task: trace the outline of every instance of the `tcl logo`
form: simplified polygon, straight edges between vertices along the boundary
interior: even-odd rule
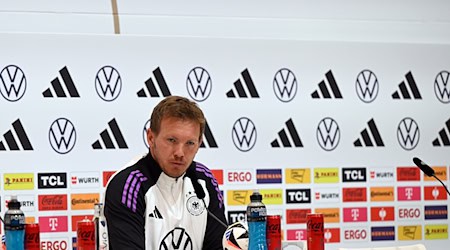
[[[228,211],[228,220],[230,224],[230,225],[236,222],[241,221],[245,221],[245,215],[246,211],[244,210],[240,211]]]
[[[366,229],[348,229],[344,230],[344,240],[351,241],[364,241],[368,239],[368,237],[367,239],[368,234]]]
[[[67,174],[65,173],[38,173],[38,187],[39,189],[60,188],[66,188],[67,186]]]
[[[408,220],[413,219],[417,219],[421,217],[421,212],[419,208],[399,208],[398,213],[398,217],[399,219]]]
[[[248,171],[231,171],[227,173],[227,179],[229,183],[250,183],[252,180],[252,173]]]
[[[68,244],[66,240],[51,240],[53,241],[47,240],[49,241],[42,240],[41,243],[41,250],[64,250],[68,249]]]
[[[342,169],[343,177],[343,182],[366,182],[366,169],[364,168],[344,168]]]
[[[290,203],[311,203],[311,190],[309,189],[289,189],[287,190],[286,191],[287,201],[288,205]]]

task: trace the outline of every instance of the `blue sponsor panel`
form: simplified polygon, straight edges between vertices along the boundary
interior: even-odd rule
[[[425,206],[425,220],[448,219],[448,209],[447,205],[439,205],[437,206]]]
[[[280,169],[257,169],[257,173],[256,176],[257,180],[257,184],[278,184],[282,183],[282,170]]]
[[[395,227],[393,226],[389,226],[385,227],[371,227],[371,240],[374,241],[394,241],[395,239]]]

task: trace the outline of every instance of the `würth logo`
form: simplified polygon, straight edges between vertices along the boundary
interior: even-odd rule
[[[450,73],[447,71],[441,71],[436,77],[434,84],[434,88],[436,96],[442,103],[450,103]]]
[[[407,117],[407,118],[402,119],[399,124],[397,130],[397,138],[400,145],[403,149],[407,150],[411,150],[413,149],[418,145],[420,134],[419,128],[416,122],[411,118]]]
[[[218,148],[218,146],[210,128],[207,122],[206,121],[205,130],[203,135],[203,139],[201,144],[200,147],[203,148],[209,147],[210,148]]]
[[[25,94],[27,82],[24,72],[18,66],[14,65],[7,65],[0,73],[0,92],[5,99],[11,102],[19,101],[23,96]]]
[[[403,80],[399,85],[399,90],[395,91],[392,95],[393,100],[394,99],[422,99],[421,95],[411,72],[409,72],[405,75],[406,79],[406,84]]]
[[[56,152],[61,154],[65,154],[71,151],[75,145],[76,141],[76,137],[77,137],[75,128],[71,121],[65,118],[59,118],[52,123],[49,130],[49,140],[52,147]]]
[[[316,134],[317,140],[322,149],[323,149],[327,151],[331,151],[335,149],[338,145],[340,140],[340,131],[339,126],[335,120],[329,117],[326,117],[320,121],[317,128],[317,132]]]
[[[12,123],[13,129],[8,131],[3,135],[9,150],[14,151],[24,150],[29,151],[33,150],[33,148],[25,131],[20,120],[21,119],[18,119]],[[4,141],[0,141],[0,151],[7,151],[3,142]],[[19,146],[20,144],[21,148]]]
[[[194,67],[188,74],[186,82],[186,86],[189,94],[191,98],[195,100],[200,102],[206,100],[209,96],[211,92],[212,88],[212,81],[208,71],[201,67]]]
[[[366,128],[361,132],[361,136],[362,138],[357,139],[354,143],[355,148],[356,147],[363,147],[363,146],[367,147],[371,147],[375,146],[380,147],[384,146],[384,143],[379,132],[375,123],[374,119],[372,118],[368,123],[368,129]]]
[[[232,131],[232,138],[233,142],[237,149],[241,151],[246,152],[252,149],[256,143],[257,135],[257,133],[255,125],[250,119],[245,117],[241,117],[234,123]]]
[[[248,98],[249,96],[252,98],[259,98],[259,95],[255,86],[248,70],[249,69],[245,69],[241,74],[243,78],[243,80],[246,86],[249,93],[246,92],[243,85],[241,80],[239,79],[234,82],[234,90],[232,89],[227,92],[226,95],[229,98],[237,98],[235,93],[236,91],[240,99],[241,98]]]
[[[48,98],[56,97],[61,98],[71,97],[74,98],[79,98],[80,96],[76,87],[75,86],[73,81],[66,66],[64,66],[59,72],[61,76],[62,80],[64,84],[61,84],[61,83],[58,77],[57,77],[51,81],[51,87],[47,88],[43,93],[43,97]]]
[[[154,80],[155,78],[158,87],[159,87],[161,94],[158,91],[155,85],[153,78],[151,76],[145,83],[145,87],[141,89],[137,92],[137,96],[140,97],[166,97],[171,95],[171,93],[165,80],[159,67],[157,67],[153,72]]]
[[[92,145],[93,150],[94,149],[113,149],[117,148],[124,149],[128,148],[127,144],[117,123],[114,117],[108,124],[109,127],[100,133],[100,139],[95,141]],[[104,147],[101,147],[103,143]],[[110,131],[108,131],[108,128],[109,128]]]
[[[329,99],[333,98],[337,99],[341,99],[343,98],[335,79],[331,70],[329,70],[325,75],[329,86],[328,87],[325,81],[326,80],[322,80],[319,84],[318,83],[319,89],[314,91],[311,95],[313,99],[318,99],[322,98]]]
[[[122,86],[122,80],[120,75],[118,71],[114,67],[110,66],[103,66],[97,73],[95,80],[95,86],[98,96],[105,101],[114,101],[120,94]]]
[[[376,76],[372,71],[368,70],[363,70],[358,74],[355,85],[357,94],[361,101],[366,102],[364,103],[369,103],[375,100],[377,96],[379,88],[379,85],[378,80]]]
[[[433,146],[437,147],[440,146],[450,146],[450,133],[449,135],[450,129],[450,119],[448,119],[445,124],[445,127],[440,130],[439,133],[438,137],[432,142]]]
[[[272,147],[277,148],[281,147],[279,141],[281,141],[282,146],[290,148],[294,146],[297,147],[303,147],[303,145],[298,133],[293,122],[291,118],[286,122],[287,132],[285,127],[277,133],[279,138],[272,141],[271,144]]]
[[[273,82],[273,86],[274,92],[278,99],[283,102],[289,102],[295,97],[297,90],[297,84],[298,86],[297,80],[294,74],[291,70],[286,68],[282,68],[275,74]]]

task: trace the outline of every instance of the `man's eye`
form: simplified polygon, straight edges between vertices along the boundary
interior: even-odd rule
[[[167,140],[170,142],[174,143],[175,142],[177,141],[173,138],[168,138]]]
[[[191,141],[187,142],[188,145],[195,145],[195,142]]]

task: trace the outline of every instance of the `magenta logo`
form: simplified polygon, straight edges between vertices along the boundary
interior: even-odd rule
[[[68,217],[66,216],[42,216],[44,217],[39,217],[39,221],[40,231],[41,233],[54,232],[68,232]]]
[[[306,240],[306,235],[307,237],[306,230],[307,229],[288,229],[287,232],[287,240]]]
[[[421,192],[420,187],[399,187],[397,188],[398,200],[401,201],[417,201],[421,200]]]
[[[354,207],[352,208],[343,208],[344,220],[344,222],[363,222],[368,221],[367,216],[367,208],[365,207]]]

